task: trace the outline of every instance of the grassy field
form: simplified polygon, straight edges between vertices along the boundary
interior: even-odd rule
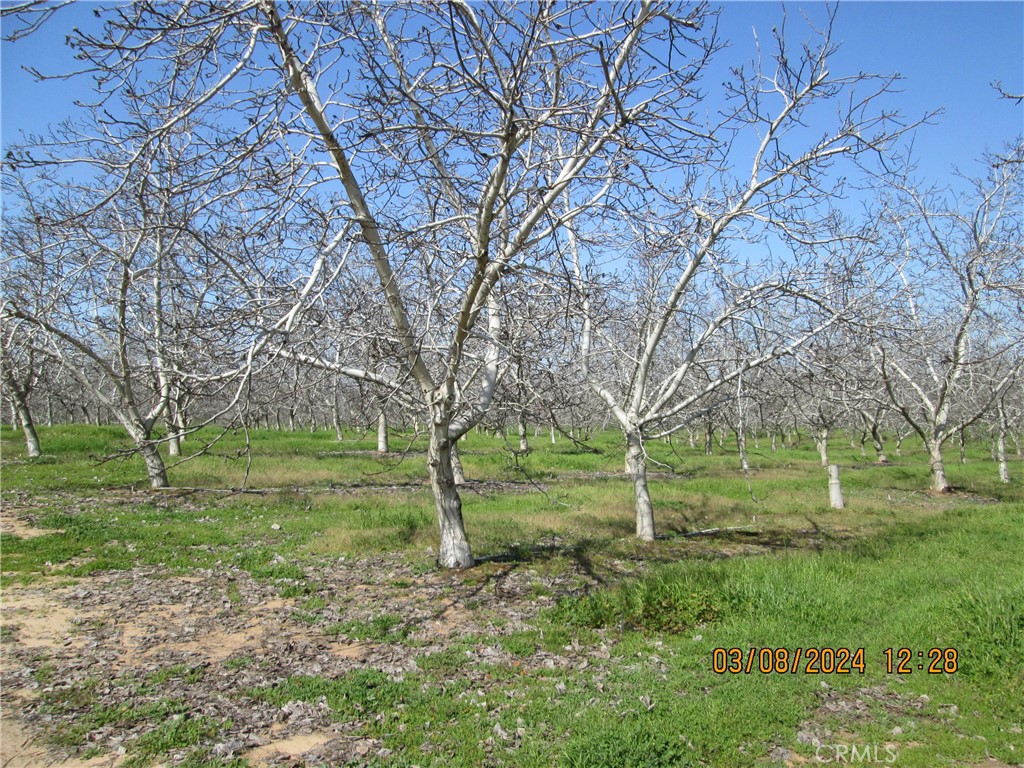
[[[289,622],[318,638],[342,639],[374,649],[361,664],[328,673],[278,669],[250,649],[201,667],[167,667],[121,673],[137,697],[129,704],[102,699],[88,675],[66,685],[46,685],[30,704],[51,743],[78,753],[100,754],[97,735],[122,727],[126,765],[240,766],[265,764],[241,750],[221,749],[240,722],[188,704],[217,674],[246,680],[232,695],[241,708],[315,706],[368,751],[332,759],[308,757],[299,765],[726,766],[869,763],[915,766],[1024,765],[1024,463],[1011,463],[1012,484],[1001,485],[985,444],[973,444],[963,465],[950,450],[948,474],[956,494],[930,495],[924,452],[908,443],[890,466],[878,466],[843,439],[834,440],[831,456],[842,468],[846,510],[829,510],[826,478],[809,437],[790,450],[750,446],[751,472],[745,477],[729,444],[709,457],[680,443],[649,446],[658,467],[651,486],[661,537],[651,545],[633,541],[631,485],[622,474],[622,439],[611,433],[596,437],[593,452],[538,437],[529,456],[516,459],[502,438],[472,432],[460,447],[469,483],[463,493],[467,529],[480,565],[462,574],[440,573],[432,566],[436,535],[422,444],[394,434],[391,445],[409,450],[378,458],[373,436],[258,432],[245,492],[241,435],[227,435],[209,455],[171,469],[172,491],[147,492],[141,460],[97,461],[126,443],[115,428],[42,428],[44,458],[26,461],[15,432],[2,432],[4,512],[46,535],[2,537],[4,591],[77,588],[121,572],[213,580],[240,573],[223,587],[225,604],[245,604],[237,583],[272,592],[289,607]],[[438,629],[419,605],[456,607],[465,625]],[[31,668],[57,674],[67,655],[41,653]]]

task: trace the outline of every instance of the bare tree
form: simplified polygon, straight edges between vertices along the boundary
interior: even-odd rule
[[[21,323],[12,318],[0,318],[0,370],[4,392],[10,401],[25,438],[27,455],[32,458],[41,456],[40,440],[36,430],[29,399],[39,377],[39,362],[31,341],[27,338]]]
[[[921,438],[929,456],[932,491],[950,490],[941,449],[957,430],[973,425],[998,401],[1021,368],[1021,358],[1012,354],[1024,340],[1021,305],[1024,294],[1024,233],[1021,214],[1024,209],[1024,165],[1006,160],[1024,157],[1024,146],[1018,144],[1004,157],[991,157],[987,176],[970,181],[969,191],[958,195],[935,188],[921,190],[903,182],[896,187],[885,207],[894,233],[888,251],[891,280],[888,330],[875,341],[875,362],[894,407]]]
[[[776,30],[771,59],[733,70],[733,80],[726,85],[730,108],[719,121],[702,130],[681,188],[664,204],[658,224],[632,225],[640,231],[631,253],[631,275],[602,278],[585,260],[583,243],[569,239],[569,247],[579,295],[584,368],[588,381],[614,415],[625,435],[636,500],[637,536],[650,541],[655,535],[653,510],[646,479],[645,439],[680,429],[707,397],[724,386],[732,387],[744,372],[792,352],[839,317],[849,258],[858,250],[847,246],[828,209],[829,201],[841,193],[841,182],[831,172],[836,161],[874,155],[905,129],[873,105],[875,98],[889,88],[894,78],[831,73],[828,61],[837,48],[831,37],[831,11],[829,24],[815,45],[791,50],[783,24]],[[620,302],[634,313],[622,319],[632,334],[610,334],[598,297],[609,290],[623,292],[622,284],[637,286],[636,293]],[[718,338],[742,325],[748,354],[740,361],[718,355]],[[807,123],[820,121],[825,103],[838,108],[838,113],[808,141]],[[787,241],[795,248],[785,259],[769,255]],[[730,253],[730,241],[746,243]],[[695,387],[698,371],[707,382]],[[730,167],[750,169],[733,176]],[[769,253],[756,265],[753,257]]]
[[[543,260],[552,235],[616,192],[625,158],[643,161],[678,111],[676,105],[703,60],[706,45],[694,35],[707,11],[666,5],[583,6],[451,5],[444,10],[414,5],[350,5],[343,12],[287,11],[265,1],[258,4],[288,85],[300,105],[302,130],[315,136],[338,176],[360,241],[390,315],[389,337],[398,346],[398,378],[318,358],[314,363],[400,391],[413,386],[429,416],[428,463],[440,529],[440,565],[463,568],[473,563],[452,465],[452,445],[490,409],[501,370],[501,315],[497,292],[500,278]],[[337,64],[340,41],[354,51],[359,73]],[[566,208],[561,202],[570,189],[579,202]],[[336,105],[345,105],[349,118],[332,118]],[[319,44],[302,47],[311,36]],[[348,76],[361,82],[353,90]]]

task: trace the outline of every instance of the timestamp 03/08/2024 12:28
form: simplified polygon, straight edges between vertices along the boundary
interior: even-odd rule
[[[744,649],[737,647],[727,648],[717,647],[712,650],[712,671],[719,674],[849,674],[866,672],[865,649],[840,647],[752,648]],[[904,647],[883,649],[882,653],[886,674],[910,674],[916,671],[931,674],[953,674],[959,669],[959,652],[954,648],[933,648],[917,651]]]

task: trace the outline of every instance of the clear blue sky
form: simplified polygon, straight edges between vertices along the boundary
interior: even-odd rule
[[[1024,105],[998,98],[990,83],[999,79],[1013,93],[1024,94],[1024,2],[840,2],[835,36],[844,46],[831,68],[834,73],[902,73],[902,93],[891,98],[890,104],[912,118],[942,107],[945,111],[935,125],[921,128],[915,144],[921,175],[942,183],[953,164],[972,173],[974,161],[987,146],[994,149],[1024,133]],[[74,115],[73,99],[89,99],[89,80],[38,83],[21,68],[26,65],[55,73],[75,66],[63,39],[68,28],[93,22],[92,3],[82,2],[61,12],[37,35],[16,43],[0,43],[2,63],[2,119],[0,137],[4,146],[19,139],[20,131],[42,131],[50,124]],[[723,6],[721,33],[733,42],[731,50],[722,53],[722,60],[736,62],[750,58],[753,27],[766,42],[772,27],[780,22],[781,2],[726,2]],[[803,13],[813,20],[823,18],[821,3],[788,3],[788,27],[796,40],[805,37]]]

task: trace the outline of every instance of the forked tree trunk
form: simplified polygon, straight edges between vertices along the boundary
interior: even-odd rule
[[[627,467],[633,479],[635,501],[636,523],[636,533],[638,538],[644,541],[655,541],[655,528],[653,510],[646,473],[646,459],[642,436],[639,431],[630,430],[626,432],[627,444]]]
[[[22,387],[16,379],[4,360],[2,364],[3,382],[10,399],[11,413],[11,426],[14,430],[20,423],[25,439],[27,456],[34,458],[41,455],[40,443],[34,423],[28,401],[29,395],[29,386]]]
[[[440,538],[438,562],[442,568],[470,568],[474,563],[464,526],[461,501],[456,484],[452,464],[452,444],[449,438],[450,417],[442,406],[433,405],[429,427],[428,460],[429,475],[438,519]]]

